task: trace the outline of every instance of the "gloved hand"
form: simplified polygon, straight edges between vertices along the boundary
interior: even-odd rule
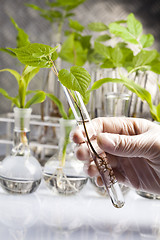
[[[91,121],[94,127],[98,137],[92,137],[92,129],[89,123],[86,124],[87,130],[89,134],[92,143],[98,153],[101,153],[101,151],[105,151],[108,159],[113,169],[115,175],[118,181],[128,186],[133,187],[139,190],[160,194],[160,125],[157,124],[144,119],[128,118],[119,118],[115,117],[111,118],[103,117],[105,118],[96,118]],[[76,151],[77,158],[85,161],[85,168],[90,177],[97,176],[97,183],[102,186],[102,182],[96,167],[91,159],[91,155],[86,143],[86,138],[85,133],[83,127],[77,127],[75,131],[72,134],[72,138],[74,142],[78,144]],[[97,149],[96,145],[99,146]]]

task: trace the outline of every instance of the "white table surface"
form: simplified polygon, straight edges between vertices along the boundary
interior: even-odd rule
[[[44,182],[42,182],[39,188],[35,193],[27,195],[9,195],[0,188],[0,240],[71,240],[120,240],[133,240],[149,239],[160,240],[160,200],[154,200],[146,199],[137,195],[135,191],[131,190],[125,195],[125,205],[122,209],[117,209],[112,206],[110,199],[103,197],[96,193],[95,189],[91,183],[87,183],[83,190],[77,194],[72,196],[55,196],[52,191],[45,186]]]

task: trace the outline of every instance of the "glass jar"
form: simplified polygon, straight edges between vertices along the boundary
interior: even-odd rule
[[[105,116],[109,117],[113,117],[115,116],[117,117],[128,116],[128,109],[129,105],[130,95],[126,93],[112,92],[108,92],[110,93],[105,94],[105,103],[104,101],[105,109]]]
[[[87,182],[88,179],[83,170],[83,163],[77,159],[74,153],[75,144],[74,143],[70,141],[70,133],[72,129],[76,126],[76,120],[68,120],[61,118],[60,120],[59,143],[59,148],[57,154],[56,154],[48,160],[44,167],[43,174],[44,179],[48,187],[53,190],[53,192],[67,195],[76,193],[80,191],[84,186]]]
[[[16,194],[23,194],[35,192],[40,184],[42,177],[42,170],[40,165],[36,158],[32,157],[29,145],[30,122],[30,118],[32,109],[14,108],[15,127],[14,128],[14,144],[10,155],[4,158],[0,165],[0,184],[4,190],[9,193]]]

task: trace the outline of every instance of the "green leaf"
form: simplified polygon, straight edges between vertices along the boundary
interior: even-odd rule
[[[148,104],[150,107],[151,109],[152,107],[152,101],[150,93],[145,89],[140,86],[140,85],[135,83],[133,80],[132,80],[124,77],[120,79],[116,78],[104,78],[97,81],[93,84],[90,91],[96,90],[97,89],[105,83],[109,82],[120,83],[124,84],[124,86],[128,88],[128,89],[134,93],[139,97],[143,100],[141,101],[145,100]]]
[[[118,42],[116,45],[117,47],[122,48],[126,48],[127,47],[127,43],[123,42]]]
[[[60,70],[58,77],[61,83],[69,89],[77,91],[83,96],[85,96],[85,94],[89,85],[91,81],[91,77],[89,73],[83,68],[81,67],[73,66],[72,68],[71,66],[70,72],[65,69]]]
[[[71,34],[64,42],[63,44],[60,52],[59,55],[62,59],[71,63],[75,65],[82,66],[83,66],[87,59],[87,55],[88,51],[87,49],[83,49],[83,48],[80,42],[75,40],[74,37],[76,36],[73,34]]]
[[[116,67],[111,59],[106,59],[103,63],[103,65],[102,63],[100,67],[103,68],[115,68]]]
[[[75,16],[75,14],[73,13],[68,13],[63,17],[67,18]]]
[[[122,23],[127,23],[127,21],[125,20],[117,20],[119,21],[116,21],[114,22],[119,24]]]
[[[54,7],[52,8],[56,7],[60,7],[61,6],[60,2],[54,2],[46,1],[46,4],[50,7]]]
[[[150,64],[151,69],[150,70],[158,74],[160,74],[160,60],[157,59],[151,63]]]
[[[88,59],[89,63],[92,63],[99,64],[103,62],[105,58],[100,54],[95,51],[94,49],[90,49],[88,53]]]
[[[43,9],[38,6],[34,4],[24,4],[27,6],[35,10],[40,12],[41,13],[40,16],[51,22],[58,21],[63,18],[63,15],[62,15],[61,11],[56,10],[52,9],[47,10]],[[49,7],[54,7],[58,6],[56,7],[60,6],[60,3],[54,3],[52,4],[51,2],[51,4],[47,2],[47,5],[51,6]]]
[[[73,63],[74,57],[73,51],[74,45],[74,34],[71,34],[63,43],[61,47],[61,51],[60,51],[59,55],[62,59],[67,61]]]
[[[120,48],[121,50],[122,55],[123,53],[123,64],[125,65],[127,63],[132,61],[133,57],[133,51],[130,49],[126,47],[122,47],[124,48]]]
[[[21,80],[21,75],[16,71],[12,69],[3,69],[1,70],[0,71],[1,72],[5,72],[6,71],[11,73],[16,79],[19,85],[20,78]]]
[[[16,57],[16,54],[9,50],[5,48],[0,48],[0,51],[6,52],[7,53],[13,57]]]
[[[3,96],[9,100],[18,107],[20,107],[20,106],[19,102],[17,98],[14,98],[10,96],[9,95],[4,89],[0,88],[0,92]]]
[[[148,51],[146,50],[142,50],[142,51],[137,54],[137,55],[133,57],[133,66],[136,67],[147,65],[151,63],[157,56],[157,54],[158,54],[156,50],[152,50]]]
[[[93,22],[88,24],[88,29],[92,31],[99,32],[108,30],[107,24],[106,26],[104,23],[100,22]]]
[[[123,58],[123,55],[121,49],[118,47],[116,47],[112,49],[111,53],[111,57],[113,62],[116,67],[120,67],[121,66],[121,62]]]
[[[43,9],[38,6],[34,4],[30,4],[26,3],[25,5],[37,11],[43,12],[45,10]]]
[[[113,34],[118,37],[121,37],[124,41],[129,42],[133,44],[138,44],[138,42],[136,38],[127,30],[129,29],[127,29],[123,26],[119,25],[121,24],[114,23],[110,23],[109,26],[109,31]]]
[[[82,96],[84,104],[87,105],[90,99],[90,96],[91,94],[89,90],[87,90],[84,96]]]
[[[85,36],[81,36],[80,38],[80,42],[83,48],[84,49],[88,49],[88,51],[91,47],[91,45],[90,41],[92,36],[91,35],[87,35]]]
[[[57,21],[58,22],[60,18],[61,20],[63,17],[62,13],[60,11],[54,10],[46,10],[40,14],[40,16],[51,22]]]
[[[20,108],[24,108],[25,107],[25,103],[26,95],[27,86],[22,76],[21,79],[19,83],[19,96]]]
[[[107,41],[111,39],[111,36],[107,34],[103,34],[105,35],[102,35],[96,38],[96,41],[103,42]]]
[[[153,105],[150,107],[150,112],[153,119],[156,121],[160,122],[159,114],[158,111],[157,106]]]
[[[130,33],[136,38],[142,33],[142,25],[135,17],[133,13],[132,13],[128,15],[127,20],[127,26]]]
[[[59,99],[55,96],[53,94],[47,93],[46,92],[46,96],[52,100],[57,106],[59,110],[60,113],[64,119],[67,119],[68,118],[63,106],[63,105]]]
[[[94,45],[94,47],[95,51],[101,55],[106,58],[110,58],[111,56],[111,52],[112,48],[110,46],[106,46],[103,44],[99,42],[95,42]]]
[[[146,48],[152,46],[154,42],[154,38],[152,34],[143,34],[140,39],[140,42],[143,48]]]
[[[79,66],[83,66],[87,60],[87,57],[88,49],[83,49],[83,48],[80,42],[79,41],[75,41],[74,43],[73,56],[73,64]]]
[[[31,105],[43,102],[44,100],[45,102],[46,94],[42,91],[37,92],[27,103],[26,102],[25,108],[29,108]]]
[[[65,8],[66,11],[70,11],[70,10],[74,9],[84,2],[86,1],[84,0],[75,0],[77,1],[73,0],[66,0],[68,1],[64,0],[58,0],[58,2],[59,2],[61,7]]]
[[[28,34],[26,33],[25,32],[23,29],[19,28],[19,27],[13,18],[11,18],[11,21],[15,28],[17,29],[18,33],[16,40],[17,38],[17,48],[18,48],[28,45],[30,43]]]
[[[47,5],[51,7],[58,7],[62,10],[63,8],[65,11],[69,11],[77,7],[85,1],[86,0],[66,0],[68,1],[64,0],[57,0],[57,2],[51,2],[47,1]]]
[[[22,76],[23,74],[24,82],[25,80],[27,87],[29,83],[32,79],[33,79],[35,75],[39,72],[40,68],[30,66],[26,66],[24,70]]]
[[[157,119],[153,118],[156,120],[159,122],[160,122],[160,102],[156,107],[156,115]]]
[[[77,31],[82,32],[84,30],[84,26],[83,26],[76,20],[69,19],[69,24],[70,28],[72,28]]]
[[[52,66],[52,64],[51,60],[53,61],[57,59],[58,55],[56,51],[56,50],[58,46],[57,46],[53,48],[47,45],[37,43],[34,43],[30,44],[21,48],[17,48],[15,49],[11,48],[7,48],[9,49],[15,53],[20,62],[26,65],[42,68],[48,68]]]

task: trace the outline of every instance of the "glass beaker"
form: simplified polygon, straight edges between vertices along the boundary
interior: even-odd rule
[[[15,127],[14,128],[14,144],[10,155],[4,158],[0,165],[0,184],[4,190],[9,193],[16,194],[23,194],[35,192],[40,184],[42,177],[42,170],[40,165],[36,158],[32,157],[29,145],[30,122],[30,118],[32,109],[28,108],[27,109],[21,108],[14,108]]]
[[[74,149],[75,145],[74,143],[70,141],[70,133],[72,129],[76,126],[76,120],[68,120],[61,118],[60,121],[60,128],[59,135],[60,133],[59,144],[59,149],[57,153],[52,157],[48,160],[44,167],[43,173],[43,177],[48,187],[53,190],[53,192],[67,195],[76,193],[80,191],[84,186],[87,182],[88,179],[86,175],[83,170],[83,163],[77,159],[74,153]]]
[[[117,117],[128,116],[128,109],[129,105],[130,95],[126,93],[112,92],[108,92],[110,93],[105,94],[105,100],[104,104],[105,110],[105,116],[109,117],[113,117],[115,116]]]

